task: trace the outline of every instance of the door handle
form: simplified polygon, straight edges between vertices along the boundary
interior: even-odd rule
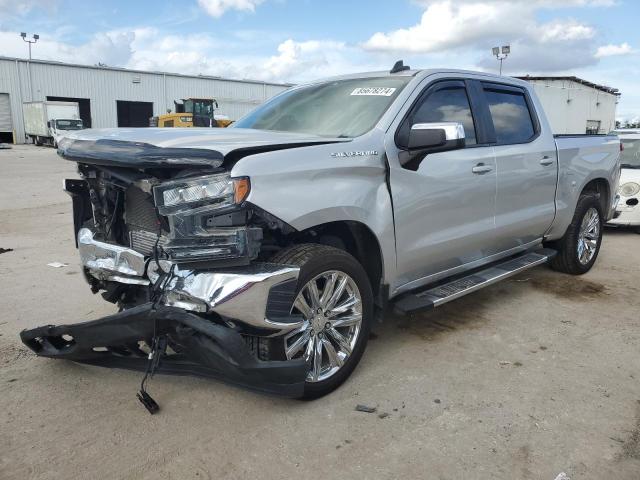
[[[554,160],[548,156],[544,156],[540,161],[540,164],[544,166],[546,166],[550,165],[554,163]]]
[[[482,174],[487,173],[493,170],[491,166],[483,164],[484,163],[479,163],[479,164],[475,166],[471,169],[474,174]]]

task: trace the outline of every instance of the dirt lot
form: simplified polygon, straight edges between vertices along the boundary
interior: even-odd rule
[[[22,146],[0,151],[0,248],[13,249],[0,255],[0,479],[114,478],[138,479],[305,478],[554,479],[562,472],[574,479],[640,479],[640,235],[607,230],[598,264],[588,275],[578,278],[561,275],[542,267],[428,313],[405,318],[390,317],[375,328],[367,352],[351,380],[331,396],[312,402],[285,400],[255,394],[209,380],[157,376],[149,389],[162,406],[161,414],[151,417],[135,399],[141,374],[37,358],[19,342],[18,333],[22,328],[92,319],[114,311],[113,306],[92,295],[82,279],[73,240],[69,197],[61,191],[61,179],[74,173],[73,165],[57,157],[52,149]],[[378,407],[376,413],[355,412],[357,403]],[[53,261],[68,263],[63,269],[46,266]]]

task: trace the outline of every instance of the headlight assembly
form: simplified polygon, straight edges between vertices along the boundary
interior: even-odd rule
[[[163,243],[162,249],[173,262],[231,261],[247,263],[257,256],[262,235],[261,228],[253,228],[246,225],[246,213],[232,207],[242,205],[250,193],[250,182],[248,177],[233,178],[227,173],[168,181],[153,187],[154,200],[160,215],[166,216],[169,226],[168,242]],[[213,225],[209,222],[219,214],[232,223],[226,227]],[[234,221],[230,218],[237,213],[239,220]]]
[[[634,196],[640,192],[640,184],[633,182],[627,182],[619,187],[619,195],[626,197],[630,197]]]
[[[239,178],[231,178],[229,174],[217,174],[167,182],[154,187],[154,200],[160,214],[164,215],[187,209],[191,210],[205,206],[211,209],[228,207],[237,204],[241,204],[249,194],[250,188],[249,179],[245,177]]]

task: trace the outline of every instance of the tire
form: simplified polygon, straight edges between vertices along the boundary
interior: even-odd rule
[[[574,275],[581,275],[588,272],[592,267],[596,260],[602,243],[603,227],[603,220],[602,207],[598,195],[591,193],[586,193],[579,197],[575,212],[572,221],[567,230],[563,238],[553,245],[558,250],[558,254],[553,258],[550,264],[551,268],[558,271]],[[595,242],[592,252],[587,255],[588,259],[584,257],[581,262],[580,253],[584,253],[584,250],[580,251],[581,230],[585,221],[585,217],[592,215],[594,210],[598,216],[596,225],[597,235],[594,230],[590,235]]]
[[[374,313],[372,289],[367,275],[363,267],[353,256],[342,250],[328,246],[316,244],[302,244],[287,248],[277,253],[270,261],[274,263],[300,266],[300,271],[295,298],[308,296],[308,287],[313,280],[321,297],[329,281],[324,282],[325,277],[334,279],[337,286],[346,277],[344,291],[325,314],[312,314],[305,333],[288,334],[282,337],[282,348],[284,358],[288,358],[288,347],[304,336],[309,339],[301,351],[290,358],[298,358],[308,353],[309,343],[317,346],[319,341],[322,345],[318,370],[315,370],[315,356],[309,356],[309,371],[305,384],[303,398],[310,399],[321,397],[336,389],[349,377],[361,359],[367,344]],[[359,293],[360,297],[359,308],[333,316],[334,308],[344,305]],[[357,317],[361,312],[361,320],[359,325],[340,327],[335,322],[350,316]],[[351,348],[343,348],[334,336],[337,331],[343,339],[351,339]],[[325,374],[328,378],[322,378],[322,364],[328,369]],[[330,327],[323,330],[321,324],[335,326],[335,330]],[[292,310],[296,313],[302,313],[295,305]],[[325,346],[328,341],[334,350],[330,356],[330,346]],[[305,300],[308,306],[312,306],[310,301]],[[349,337],[354,331],[356,336]],[[330,307],[330,298],[326,305]],[[348,356],[342,358],[343,353]]]

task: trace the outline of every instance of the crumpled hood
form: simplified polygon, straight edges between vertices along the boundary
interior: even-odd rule
[[[73,144],[90,153],[92,148],[98,145],[132,145],[153,147],[154,155],[161,155],[162,150],[187,149],[206,150],[218,153],[211,158],[218,158],[223,157],[236,150],[248,150],[265,151],[302,146],[348,141],[350,139],[321,137],[317,135],[238,128],[104,128],[96,129],[80,130],[65,136],[71,141],[66,146]],[[69,158],[68,153],[62,145],[60,154]]]
[[[231,152],[241,151],[247,154],[319,144],[349,141],[351,139],[322,137],[316,135],[237,128],[112,128],[81,130],[67,135],[59,147],[59,154],[67,159],[105,165],[122,166],[133,166],[142,168],[155,167],[179,167],[187,165],[207,165],[216,168],[222,165],[225,157]]]

